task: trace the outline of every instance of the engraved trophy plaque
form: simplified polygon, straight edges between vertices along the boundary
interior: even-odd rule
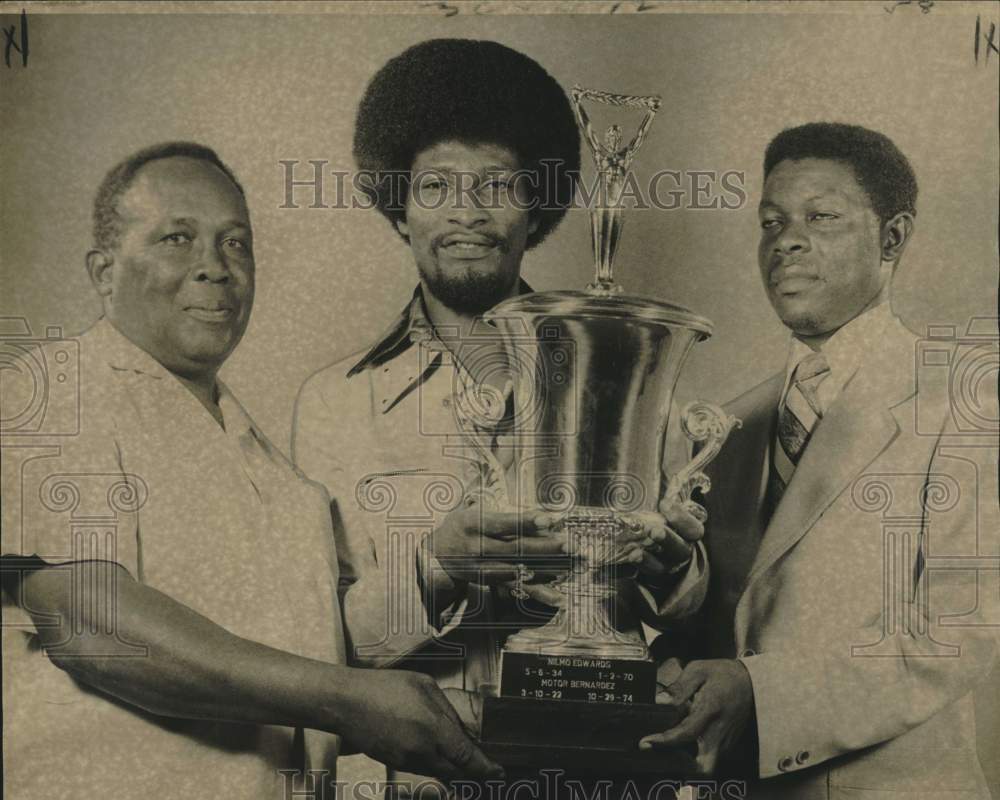
[[[501,656],[499,696],[484,698],[482,744],[488,753],[505,765],[530,768],[557,767],[587,772],[664,770],[669,764],[663,753],[639,752],[636,744],[643,735],[667,729],[678,722],[679,709],[655,704],[655,665],[639,632],[619,630],[615,611],[625,577],[617,566],[636,523],[633,512],[657,510],[674,389],[683,363],[693,345],[712,334],[710,321],[677,305],[626,294],[613,278],[612,265],[622,232],[622,196],[630,166],[660,105],[659,97],[622,95],[573,87],[572,96],[576,117],[596,162],[598,190],[591,216],[596,278],[584,291],[557,291],[527,294],[506,300],[486,315],[500,331],[513,379],[516,475],[508,479],[488,448],[478,447],[494,474],[497,504],[511,508],[538,508],[557,514],[574,567],[547,588],[547,602],[557,609],[546,625],[525,628],[508,637]],[[670,477],[664,493],[704,520],[705,511],[690,499],[695,487],[707,492],[710,483],[701,470],[714,457],[737,421],[715,406],[701,401],[689,404],[681,414],[681,430],[701,446],[696,457]],[[593,131],[584,101],[646,111],[632,141],[625,146],[620,126],[612,124],[601,138]]]

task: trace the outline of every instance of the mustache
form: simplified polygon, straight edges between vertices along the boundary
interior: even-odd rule
[[[220,295],[194,295],[184,298],[185,307],[192,308],[199,308],[207,310],[238,310],[245,305],[245,299],[241,299],[230,295],[218,296]]]
[[[489,246],[497,248],[503,253],[509,252],[510,247],[509,242],[506,238],[496,234],[487,232],[477,232],[474,236],[478,239],[486,240]],[[455,236],[455,232],[446,232],[433,237],[431,241],[431,249],[435,254],[443,246],[446,239],[450,237]]]

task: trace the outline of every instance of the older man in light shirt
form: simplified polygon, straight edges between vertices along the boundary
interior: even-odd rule
[[[171,143],[140,151],[110,171],[95,202],[95,248],[87,255],[87,269],[103,304],[104,318],[79,339],[79,395],[65,395],[80,407],[77,436],[24,438],[16,428],[4,432],[3,621],[4,785],[9,797],[283,797],[308,768],[318,793],[332,780],[341,736],[351,746],[401,766],[415,766],[445,777],[485,777],[499,772],[468,739],[443,695],[426,676],[346,668],[337,593],[338,572],[326,490],[308,481],[271,445],[216,374],[247,328],[254,292],[252,232],[243,190],[213,150],[189,143]],[[51,352],[53,368],[66,360]]]

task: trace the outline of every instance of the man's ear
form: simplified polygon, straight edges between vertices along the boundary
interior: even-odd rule
[[[537,213],[532,213],[530,217],[527,229],[528,235],[529,236],[533,235],[537,230],[539,226],[540,222],[539,217]]]
[[[99,249],[93,249],[86,254],[86,267],[92,284],[102,299],[110,299],[112,292],[112,285],[114,258],[112,254],[105,250]]]
[[[914,215],[909,212],[900,212],[882,226],[882,260],[889,262],[898,262],[912,234],[915,222]]]

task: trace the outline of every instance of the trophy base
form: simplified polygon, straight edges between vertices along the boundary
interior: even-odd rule
[[[505,650],[501,654],[500,696],[520,700],[580,701],[591,704],[654,704],[656,692],[656,665],[648,658],[633,659],[611,658],[588,652],[580,654],[521,653]]]
[[[667,751],[640,751],[637,744],[643,736],[664,731],[676,725],[684,715],[684,711],[674,706],[643,704],[602,703],[568,700],[539,700],[508,697],[488,697],[484,699],[483,724],[480,746],[488,756],[507,768],[534,770],[557,768],[572,774],[608,776],[621,775],[653,775],[673,779],[693,778],[698,775],[694,747]]]
[[[562,769],[568,774],[611,776],[620,775],[654,775],[674,779],[696,776],[695,750],[640,751],[637,744],[642,737],[672,728],[684,715],[686,710],[670,705],[656,705],[656,666],[650,658],[631,659],[600,657],[591,652],[562,654],[516,652],[505,649],[501,655],[500,697],[484,697],[481,746],[489,756],[507,768],[521,770]]]
[[[561,608],[555,618],[544,626],[524,629],[508,637],[504,647],[504,652],[532,654],[542,656],[577,656],[594,658],[646,660],[649,656],[648,647],[637,634],[622,633],[606,626],[600,631],[585,638],[571,635],[559,616],[566,614]]]

